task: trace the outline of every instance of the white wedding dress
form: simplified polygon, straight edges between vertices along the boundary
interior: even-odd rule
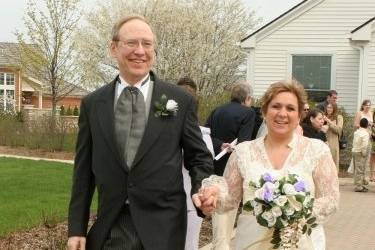
[[[218,201],[217,213],[222,214],[232,211],[237,208],[242,198],[244,203],[252,199],[248,186],[250,181],[257,182],[265,172],[269,172],[275,175],[284,175],[290,173],[298,174],[307,184],[308,189],[315,198],[313,213],[317,218],[318,227],[314,228],[311,236],[303,235],[299,243],[299,249],[308,250],[325,250],[325,240],[324,231],[322,225],[337,209],[339,200],[339,186],[336,168],[327,145],[321,141],[304,137],[299,135],[294,135],[288,146],[291,150],[283,166],[280,170],[274,170],[271,164],[265,149],[264,142],[265,136],[259,138],[253,141],[241,143],[236,147],[229,160],[223,177],[213,176],[203,181],[203,186],[218,185],[220,189],[220,193]],[[222,240],[220,244],[213,247],[214,249],[259,250],[272,249],[273,245],[270,242],[272,236],[273,230],[259,225],[251,212],[243,211],[239,217],[234,242],[230,243],[227,238],[224,244]],[[226,230],[233,231],[233,220],[228,220],[225,226]]]

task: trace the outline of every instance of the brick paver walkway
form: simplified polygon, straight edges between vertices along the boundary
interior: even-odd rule
[[[353,191],[354,188],[352,178],[340,178],[340,192],[341,196],[340,203],[340,210],[326,223],[325,227],[327,242],[327,250],[375,250],[375,184],[370,182],[369,192],[365,193],[358,193]]]

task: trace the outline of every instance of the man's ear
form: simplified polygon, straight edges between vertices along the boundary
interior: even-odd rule
[[[116,43],[115,41],[111,41],[108,47],[109,49],[110,56],[113,58],[117,58],[116,51],[117,50]]]

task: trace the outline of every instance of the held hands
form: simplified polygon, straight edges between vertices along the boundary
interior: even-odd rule
[[[67,250],[85,250],[86,240],[86,238],[85,237],[73,236],[74,237],[69,237],[67,245]]]
[[[216,209],[217,197],[219,192],[219,188],[215,186],[208,186],[210,187],[205,187],[200,189],[198,193],[194,194],[192,197],[192,199],[196,207],[198,207],[203,213],[203,214],[207,216],[212,214],[215,210]]]

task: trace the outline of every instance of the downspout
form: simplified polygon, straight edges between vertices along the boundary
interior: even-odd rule
[[[357,107],[361,107],[360,106],[362,102],[364,90],[364,46],[359,46],[352,44],[351,46],[356,49],[358,49],[360,53],[359,78],[358,86],[359,86],[358,90],[357,103]]]

